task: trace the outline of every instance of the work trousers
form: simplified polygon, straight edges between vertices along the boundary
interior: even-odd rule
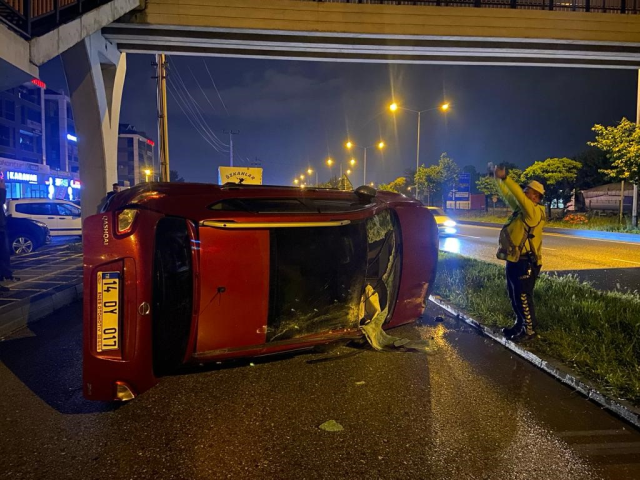
[[[516,316],[516,328],[520,328],[524,327],[527,335],[534,335],[537,326],[533,298],[533,293],[536,281],[540,272],[541,266],[534,263],[527,257],[526,257],[517,262],[506,261],[506,269],[507,287],[512,306]]]

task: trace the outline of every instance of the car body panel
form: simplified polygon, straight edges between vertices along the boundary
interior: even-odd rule
[[[158,381],[153,358],[153,331],[158,311],[142,315],[144,302],[154,305],[153,279],[157,266],[153,251],[160,247],[155,233],[161,219],[178,218],[187,222],[191,248],[193,310],[189,317],[189,332],[182,364],[264,355],[307,348],[341,338],[360,337],[356,307],[362,297],[360,274],[350,277],[351,265],[369,265],[359,246],[367,235],[365,225],[378,215],[388,215],[396,222],[400,281],[390,298],[389,314],[384,329],[413,321],[421,315],[428,290],[434,279],[437,262],[437,228],[432,216],[416,201],[397,194],[379,192],[368,204],[360,202],[354,192],[262,186],[230,187],[196,184],[147,184],[114,194],[103,213],[85,219],[84,252],[84,396],[96,400],[116,400],[116,382],[124,382],[135,395],[148,389]],[[126,286],[121,301],[121,352],[96,352],[97,271],[120,271]],[[272,199],[297,199],[317,205],[346,203],[356,210],[316,213],[307,211],[258,213],[250,211],[212,210],[211,206],[221,201],[242,199],[247,204]],[[300,317],[318,319],[330,299],[321,287],[321,278],[333,278],[334,263],[343,279],[355,279],[354,287],[341,285],[339,281],[330,282],[338,295],[347,293],[351,296],[343,302],[349,318],[338,315],[323,317],[317,322],[294,324],[297,296],[302,304],[321,301],[315,318],[312,307],[300,308]],[[119,212],[133,208],[138,212],[130,234],[118,235],[115,230]],[[306,246],[297,251],[298,238]],[[415,249],[422,254],[410,253]]]
[[[33,243],[33,251],[50,242],[50,235],[48,227],[45,224],[25,218],[17,218],[8,216],[7,219],[7,231],[9,243],[11,247],[15,239],[21,236],[28,236]],[[12,247],[12,253],[16,253]]]
[[[21,199],[12,199],[7,202],[7,214],[15,218],[26,218],[46,223],[52,236],[71,236],[82,235],[82,224],[80,210],[78,206],[71,202],[64,200],[55,200],[36,198],[25,198]]]
[[[196,353],[221,350],[231,345],[235,347],[246,347],[265,344],[265,339],[269,300],[269,232],[265,230],[246,230],[240,231],[201,227],[200,232],[201,267],[200,296],[200,310],[198,322],[198,337]]]

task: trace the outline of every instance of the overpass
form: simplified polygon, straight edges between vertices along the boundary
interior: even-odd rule
[[[16,48],[0,47],[0,78],[4,60],[28,75],[36,75],[38,66],[61,53],[77,124],[84,206],[96,205],[116,178],[117,134],[120,104],[126,69],[126,53],[131,52],[318,61],[548,66],[640,69],[640,0],[207,0],[0,0],[0,19],[10,26],[11,32],[0,27],[0,41],[9,36]],[[78,6],[64,18],[59,14],[63,4]],[[33,17],[35,4],[40,17]],[[84,215],[94,212],[85,207]],[[83,1],[89,10],[82,10]]]
[[[123,51],[145,53],[166,52],[177,54],[334,61],[555,66],[637,68],[640,64],[640,3],[634,0],[489,0],[372,1],[251,0],[147,0],[145,8],[104,29],[103,34]]]

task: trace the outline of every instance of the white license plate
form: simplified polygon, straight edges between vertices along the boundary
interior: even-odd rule
[[[119,349],[119,323],[120,317],[119,313],[120,301],[120,272],[99,272],[97,280],[97,352],[113,350]]]

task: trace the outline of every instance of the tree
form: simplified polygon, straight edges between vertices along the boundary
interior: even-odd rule
[[[582,190],[584,190],[605,184],[609,177],[602,171],[609,167],[610,163],[605,152],[595,147],[590,147],[573,158],[583,165],[578,174],[576,181],[576,187]]]
[[[547,185],[545,195],[549,200],[563,201],[565,205],[571,198],[578,172],[581,168],[581,164],[574,160],[567,158],[549,158],[544,161],[537,161],[523,172],[522,177],[523,182],[528,182],[532,180],[537,180]],[[547,202],[547,211],[549,217],[551,202]]]
[[[624,180],[628,180],[637,185],[640,181],[640,127],[634,123],[623,117],[617,126],[604,126],[597,124],[591,129],[596,133],[596,138],[594,142],[588,142],[588,145],[596,147],[605,152],[611,163],[609,167],[601,170],[610,177]]]
[[[417,189],[427,195],[427,204],[431,206],[431,198],[438,190],[442,185],[442,172],[439,165],[435,165],[427,167],[423,165],[419,167],[414,178]]]
[[[404,177],[399,177],[388,184],[381,184],[378,186],[378,190],[395,192],[396,193],[406,193],[406,187],[407,179]]]
[[[181,182],[185,182],[184,178],[180,177],[178,171],[176,170],[170,170],[170,182],[176,182],[180,183]]]
[[[488,196],[499,195],[500,191],[496,182],[495,179],[489,176],[485,176],[480,178],[480,179],[476,181],[476,185],[478,190]]]
[[[460,168],[454,160],[448,156],[446,152],[443,152],[440,157],[438,166],[440,170],[442,192],[443,196],[443,205],[445,205],[444,196],[448,189],[452,189],[457,184],[460,172]]]
[[[611,162],[610,167],[602,170],[602,172],[613,178],[617,178],[623,181],[628,180],[634,184],[633,209],[635,213],[637,206],[637,186],[640,181],[640,126],[623,117],[616,127],[605,127],[596,123],[592,129],[596,134],[596,141],[587,143],[604,151]],[[635,214],[632,219],[632,226],[637,227],[637,217]]]

